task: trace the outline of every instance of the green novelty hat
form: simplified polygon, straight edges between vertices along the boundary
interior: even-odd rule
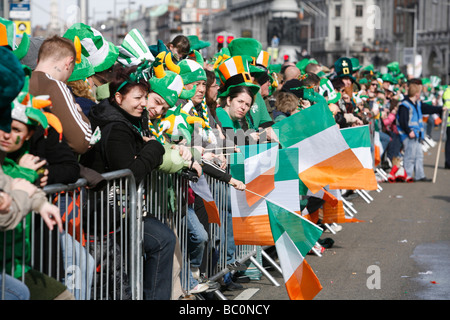
[[[73,41],[77,35],[81,41],[82,53],[89,61],[93,66],[96,73],[106,70],[112,67],[117,60],[119,54],[119,50],[112,42],[108,42],[99,31],[92,27],[82,23],[75,23],[65,32],[64,37]]]

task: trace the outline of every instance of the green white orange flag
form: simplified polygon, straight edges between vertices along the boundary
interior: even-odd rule
[[[236,245],[272,245],[274,244],[270,226],[266,203],[266,201],[273,201],[277,203],[282,203],[291,210],[298,213],[300,212],[299,182],[297,170],[298,164],[298,151],[294,149],[287,149],[283,150],[279,150],[274,177],[274,189],[264,196],[256,192],[252,193],[259,199],[250,207],[245,193],[238,191],[233,188],[230,189],[231,195],[232,215],[234,238]],[[232,176],[238,180],[244,176],[244,165],[232,164],[231,169]],[[247,184],[247,189],[252,191]]]
[[[376,190],[378,186],[373,166],[373,161],[371,149],[370,130],[368,125],[361,126],[342,129],[340,130],[344,138],[363,166],[363,170],[358,171],[353,175],[330,185],[330,189],[368,190]]]
[[[209,185],[204,175],[201,175],[197,182],[190,181],[190,186],[193,192],[199,196],[203,201],[208,217],[208,223],[215,223],[221,226],[219,211],[216,204],[211,192]]]
[[[381,143],[380,135],[380,131],[378,121],[380,121],[376,119],[375,121],[374,140],[374,156],[373,154],[375,168],[381,164],[381,157],[384,153],[384,149]]]
[[[319,239],[323,230],[309,221],[294,213],[271,202],[267,201],[268,212],[270,219],[270,224],[276,249],[288,294],[291,300],[311,300],[321,291],[322,287],[317,277],[310,266],[305,259],[305,257]]]
[[[293,115],[279,122],[272,126],[278,136],[280,143],[283,148],[297,148],[299,152],[299,177],[312,193],[316,193],[324,187],[328,185],[350,177],[358,171],[364,168],[345,140],[340,131],[331,112],[326,103],[318,103]]]
[[[265,196],[275,188],[274,178],[279,146],[278,144],[273,143],[271,144],[257,144],[242,146],[239,147],[243,156],[239,162],[243,162],[244,178],[242,181],[246,184],[246,189],[253,192],[245,192],[248,204],[250,207],[260,200],[259,196],[255,195],[255,193],[262,196]]]

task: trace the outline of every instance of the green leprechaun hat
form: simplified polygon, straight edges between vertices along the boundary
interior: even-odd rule
[[[80,39],[82,50],[82,54],[87,58],[94,68],[95,73],[104,71],[112,67],[115,63],[119,54],[119,50],[112,42],[108,42],[99,31],[92,27],[82,23],[74,23],[65,33],[63,37],[74,41],[76,35]]]
[[[231,57],[238,56],[242,56],[250,62],[249,67],[250,74],[255,74],[256,78],[260,74],[267,72],[256,65],[256,61],[262,49],[262,44],[255,39],[251,38],[238,38],[233,40],[228,44],[228,48]]]
[[[243,56],[234,56],[229,58],[219,65],[216,69],[221,83],[219,97],[224,97],[228,95],[230,88],[238,86],[248,86],[255,95],[261,88],[257,85],[252,83],[248,62]]]
[[[353,65],[351,59],[344,57],[342,57],[337,60],[334,65],[336,74],[337,74],[337,77],[341,78],[346,77],[350,78],[354,83],[356,80],[353,76]]]

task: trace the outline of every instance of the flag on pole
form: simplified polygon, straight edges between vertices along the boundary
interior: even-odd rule
[[[374,153],[373,157],[374,159],[374,163],[375,167],[379,166],[381,163],[381,156],[383,155],[384,151],[384,149],[381,143],[380,134],[380,129],[378,124],[378,120],[376,118],[375,122],[374,139]]]
[[[250,207],[260,200],[260,197],[254,194],[265,196],[275,188],[274,178],[275,174],[275,169],[278,153],[279,145],[274,143],[272,144],[257,144],[242,146],[239,147],[244,158],[236,158],[238,163],[234,162],[231,169],[233,177],[235,177],[235,173],[233,167],[241,171],[237,176],[243,176],[244,179],[242,181],[246,184],[246,188],[252,192],[245,191],[247,202]],[[243,162],[243,166],[239,164]],[[242,175],[242,169],[244,174]]]
[[[286,207],[295,212],[300,213],[300,205],[299,182],[297,170],[298,164],[298,151],[294,149],[281,149],[277,155],[277,160],[274,178],[274,189],[264,196],[256,192],[252,193],[259,199],[250,207],[245,193],[231,188],[231,194],[232,216],[234,237],[236,245],[272,245],[274,244],[270,226],[266,203],[269,200],[282,203]],[[244,167],[238,165],[232,169],[234,179],[240,177],[234,175],[240,171],[242,176],[242,171]]]
[[[273,129],[277,132],[280,143],[283,148],[297,148],[299,151],[299,176],[302,181],[313,193],[317,193],[321,188],[344,179],[363,169],[362,165],[345,140],[340,131],[331,112],[325,103],[318,103],[310,107],[303,110],[273,125]]]
[[[340,130],[347,143],[359,160],[363,167],[364,168],[353,175],[347,178],[332,184],[330,184],[330,189],[369,190],[377,190],[378,185],[373,167],[373,160],[371,151],[370,130],[368,125],[361,126],[342,129]]]
[[[305,259],[305,257],[319,239],[323,230],[309,221],[296,214],[273,203],[267,200],[267,206],[270,219],[271,228],[286,287],[289,296],[291,300],[311,300],[321,291],[322,287],[317,277],[310,266]]]
[[[201,175],[197,182],[190,181],[190,186],[194,193],[198,195],[203,201],[208,217],[208,223],[215,223],[221,226],[219,211],[216,204],[211,192],[209,185],[204,175]]]

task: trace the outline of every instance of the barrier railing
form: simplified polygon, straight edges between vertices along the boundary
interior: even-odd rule
[[[86,179],[80,179],[76,183],[68,185],[56,184],[44,188],[49,200],[60,208],[64,224],[64,232],[50,231],[36,214],[29,214],[15,230],[0,233],[0,244],[2,263],[0,264],[3,280],[6,274],[14,275],[25,283],[25,274],[29,268],[45,274],[63,283],[77,300],[143,299],[143,219],[150,214],[173,229],[179,241],[179,264],[173,267],[180,269],[174,275],[173,286],[180,285],[180,292],[189,293],[189,267],[190,263],[187,246],[189,233],[185,219],[188,208],[188,192],[189,180],[177,174],[167,174],[157,171],[152,172],[138,187],[130,170],[123,170],[103,174],[106,184],[105,188],[100,191],[89,190]],[[208,235],[204,259],[204,275],[211,280],[216,280],[228,273],[227,264],[227,251],[229,239],[227,230],[231,225],[231,213],[229,201],[229,184],[208,177],[208,181],[219,211],[221,224],[205,224]],[[237,246],[234,259],[242,263],[256,255],[256,246]],[[5,281],[2,281],[2,294],[0,298],[4,299]],[[22,255],[16,256],[17,246],[21,246]],[[217,290],[215,294],[221,299],[227,299]],[[21,242],[16,239],[20,232]]]

